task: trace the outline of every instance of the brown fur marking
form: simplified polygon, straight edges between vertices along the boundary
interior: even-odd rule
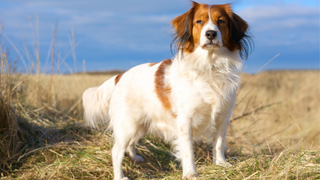
[[[150,63],[149,65],[150,67],[156,65],[158,63]]]
[[[117,75],[115,79],[115,85],[118,83],[124,73],[120,73],[122,74]]]
[[[173,117],[176,117],[176,115],[172,113],[170,100],[169,97],[171,93],[171,88],[169,85],[165,84],[165,72],[166,68],[172,64],[172,60],[170,59],[166,59],[168,60],[163,61],[158,68],[158,69],[155,74],[155,87],[157,96],[165,109],[171,112]]]

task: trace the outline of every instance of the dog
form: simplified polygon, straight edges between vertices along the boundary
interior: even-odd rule
[[[135,152],[135,145],[145,134],[150,133],[160,136],[166,141],[173,143],[175,155],[181,162],[183,173],[183,178],[190,179],[197,177],[193,148],[193,141],[202,141],[213,146],[213,161],[218,165],[228,166],[224,153],[227,128],[236,98],[236,90],[240,83],[239,74],[243,61],[247,58],[250,48],[250,37],[247,22],[232,11],[230,4],[218,5],[209,5],[192,2],[192,7],[185,13],[177,17],[171,21],[175,31],[175,37],[170,47],[176,47],[176,54],[173,59],[169,59],[156,63],[148,63],[136,66],[125,72],[109,79],[100,86],[87,89],[83,95],[84,118],[91,127],[96,127],[100,124],[108,124],[113,131],[114,145],[112,149],[112,157],[115,180],[124,180],[129,178],[124,176],[122,169],[122,163],[125,153],[135,162],[142,162],[145,160]]]

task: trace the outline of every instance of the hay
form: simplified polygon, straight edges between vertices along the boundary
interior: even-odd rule
[[[9,174],[13,167],[17,158],[24,150],[27,146],[27,137],[25,132],[19,127],[19,123],[20,119],[14,108],[12,106],[12,93],[10,89],[11,88],[9,82],[10,82],[9,69],[8,62],[5,54],[1,54],[1,66],[0,89],[1,93],[0,94],[0,148],[0,171],[2,171],[6,174]]]

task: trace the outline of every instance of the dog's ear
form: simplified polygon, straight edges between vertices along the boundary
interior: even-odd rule
[[[224,9],[225,13],[226,12],[230,19],[231,20],[229,24],[230,33],[230,37],[235,36],[240,40],[243,38],[248,28],[248,26],[247,22],[242,19],[242,18],[232,11],[232,8],[230,2],[229,4],[224,4],[219,6]]]
[[[177,17],[173,20],[171,22],[176,32],[176,34],[182,37],[186,31],[190,32],[192,27],[192,22],[194,14],[195,9],[199,4],[193,1],[192,3],[192,7],[185,13]]]
[[[248,25],[246,21],[245,21],[239,16],[235,13],[232,13],[231,19],[232,21],[231,36],[236,36],[238,40],[240,40],[244,37],[246,32],[248,28]]]
[[[252,50],[254,46],[254,44],[250,35],[249,26],[246,21],[244,21],[241,17],[236,14],[232,12],[230,28],[230,40],[229,44],[233,46],[232,50],[233,48],[238,49],[240,54],[240,57],[245,60],[247,59],[249,54]]]
[[[193,40],[191,36],[192,36],[193,21],[195,10],[198,6],[199,4],[195,2],[192,2],[192,7],[185,13],[177,17],[173,20],[171,22],[175,30],[175,37],[171,45],[173,44],[176,46],[178,50],[182,48],[186,50],[190,50],[194,48]]]

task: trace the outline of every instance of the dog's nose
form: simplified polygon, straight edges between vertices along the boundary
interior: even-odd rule
[[[206,30],[206,36],[209,40],[213,40],[217,35],[217,32],[212,30],[208,30],[207,32]]]

